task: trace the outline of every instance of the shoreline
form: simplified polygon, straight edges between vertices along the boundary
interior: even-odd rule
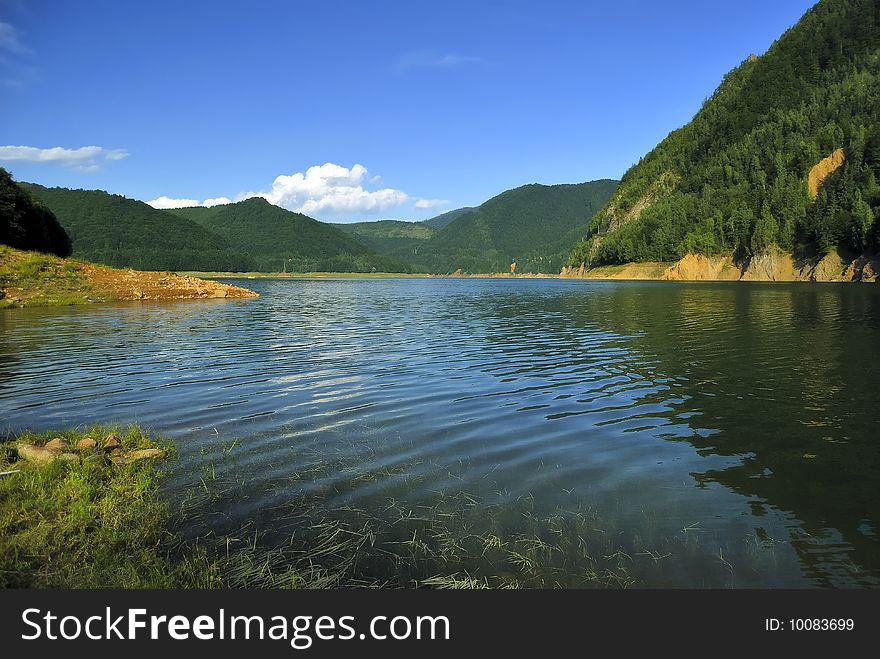
[[[564,279],[702,282],[785,282],[872,283],[880,280],[880,255],[872,253],[857,254],[837,250],[826,253],[788,253],[780,251],[770,251],[753,255],[742,260],[735,260],[732,255],[707,256],[701,254],[689,253],[676,262],[636,262],[619,265],[606,265],[590,268],[583,265],[577,268],[565,266],[559,276]]]
[[[179,275],[211,280],[216,279],[458,279],[471,278],[494,279],[519,279],[560,278],[560,274],[538,273],[464,273],[454,274],[410,273],[390,273],[384,272],[368,273],[346,272],[317,272],[295,273],[226,272],[178,271]]]
[[[242,299],[259,297],[256,292],[241,287],[163,271],[144,271],[114,268],[75,259],[59,257],[39,252],[19,250],[0,244],[0,309],[40,306],[62,306],[121,301],[143,301],[217,299]]]

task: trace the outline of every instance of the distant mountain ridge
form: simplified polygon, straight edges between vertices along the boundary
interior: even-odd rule
[[[63,188],[50,188],[30,183],[21,184],[51,209],[71,238],[73,256],[79,258],[116,267],[125,267],[149,270],[203,269],[246,270],[252,269],[252,263],[234,251],[225,240],[194,223],[177,217],[166,211],[155,209],[143,202],[96,190],[75,190]]]
[[[508,272],[515,263],[516,272],[559,273],[571,249],[586,229],[590,217],[603,205],[616,189],[618,182],[609,178],[585,183],[552,185],[530,184],[506,191],[471,209],[461,213],[436,232],[434,236],[412,249],[396,252],[397,256],[413,262],[417,269],[438,273],[449,273],[459,270],[475,273]]]
[[[420,244],[435,234],[435,229],[425,222],[411,222],[395,220],[364,221],[362,222],[334,224],[334,226],[381,253],[388,254],[403,252]]]
[[[171,213],[185,219],[190,220],[221,237],[254,262],[256,270],[271,272],[284,270],[301,272],[322,271],[379,271],[404,272],[409,269],[408,264],[392,257],[379,254],[376,250],[340,228],[282,208],[257,197],[234,203],[207,208],[201,207],[173,209]]]
[[[588,220],[616,189],[617,181],[604,180],[585,183],[554,185],[531,184],[501,193],[477,207],[457,209],[422,222],[386,220],[332,225],[274,205],[259,197],[223,205],[159,210],[139,201],[95,190],[73,190],[26,184],[26,188],[53,210],[71,237],[74,256],[118,267],[169,270],[293,272],[422,272],[446,274],[459,270],[475,273],[490,272],[558,272],[567,253],[583,233]]]
[[[473,207],[464,207],[452,210],[420,222],[436,230],[442,229],[455,220],[467,213],[473,210]]]

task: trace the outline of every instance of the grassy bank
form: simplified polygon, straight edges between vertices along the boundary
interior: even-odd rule
[[[0,245],[0,308],[19,306],[59,306],[106,301],[110,299],[107,291],[97,291],[82,270],[83,263],[72,259],[65,259],[37,252],[27,252]]]
[[[211,556],[208,548],[197,542],[182,542],[173,530],[177,520],[169,505],[158,496],[158,484],[163,472],[163,460],[131,459],[135,452],[157,446],[138,428],[133,426],[125,430],[97,427],[84,430],[37,435],[29,433],[0,445],[0,541],[0,587],[61,588],[197,588],[306,585],[291,571],[273,570],[264,555],[260,562],[246,547],[230,556]],[[43,462],[21,458],[22,444],[39,448],[58,437],[68,445],[63,456]],[[117,438],[120,447],[110,452],[101,446],[109,436]],[[77,448],[78,441],[89,438],[97,441],[93,448]],[[163,452],[172,451],[166,443]]]
[[[241,288],[171,273],[122,270],[32,251],[22,251],[0,244],[0,308],[39,306],[60,306],[126,300],[159,300],[258,297],[251,291]]]

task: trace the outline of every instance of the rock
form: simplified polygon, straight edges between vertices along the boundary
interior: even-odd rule
[[[135,461],[145,459],[156,459],[165,457],[165,451],[157,448],[149,448],[147,449],[136,450],[129,453],[127,457],[129,461]]]
[[[842,281],[844,266],[840,257],[836,252],[830,252],[822,257],[816,265],[812,272],[811,280],[819,282],[827,282]]]
[[[80,459],[78,455],[74,453],[62,453],[57,456],[58,460],[69,462],[79,462]]]
[[[117,455],[110,458],[111,462],[116,465],[123,465],[128,463],[128,459],[121,455]]]
[[[121,443],[118,436],[114,433],[110,433],[105,439],[103,443],[103,449],[108,452],[112,451],[121,447]]]
[[[739,280],[742,275],[741,271],[733,262],[732,257],[725,256],[708,257],[700,254],[688,253],[680,260],[665,270],[662,278],[668,280],[683,280],[692,281],[705,280],[710,281]]]
[[[67,440],[57,437],[51,440],[45,444],[43,448],[54,451],[59,452],[63,451],[69,448],[69,444]]]
[[[47,464],[53,462],[58,456],[58,451],[35,446],[34,444],[20,443],[16,446],[19,457],[22,459],[34,462],[38,464]]]
[[[87,437],[79,440],[76,444],[76,448],[80,450],[89,450],[93,449],[97,446],[97,442],[93,438]]]
[[[798,281],[801,277],[794,264],[792,257],[788,254],[773,252],[765,252],[751,256],[742,276],[742,280],[747,281]]]

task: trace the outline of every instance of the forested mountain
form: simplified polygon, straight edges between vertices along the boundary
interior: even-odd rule
[[[804,244],[825,252],[838,247],[859,252],[878,248],[880,204],[880,3],[875,0],[821,0],[761,56],[750,56],[729,74],[689,124],[675,131],[625,174],[617,191],[605,207],[593,217],[586,237],[571,251],[569,265],[675,260],[688,252],[748,256],[778,247],[789,252]]]
[[[8,245],[19,249],[45,252],[67,257],[71,252],[71,243],[67,234],[51,211],[25,188],[15,182],[7,170],[0,168],[0,244]]]
[[[435,234],[435,230],[425,222],[411,222],[392,220],[380,220],[345,224],[341,223],[332,225],[351,235],[361,242],[381,253],[389,253],[403,251],[414,248]]]
[[[71,237],[74,257],[112,266],[149,270],[252,270],[254,265],[249,259],[230,247],[226,241],[195,223],[175,216],[166,211],[158,210],[142,202],[96,190],[74,190],[63,188],[47,188],[34,184],[21,184],[50,208]]]
[[[375,271],[406,272],[410,266],[396,258],[379,254],[373,249],[337,227],[273,205],[261,198],[252,198],[240,202],[208,208],[203,207],[175,209],[169,212],[184,220],[190,220],[222,238],[252,261],[256,270],[272,272],[285,271],[291,272],[328,271],[363,272]]]
[[[69,232],[75,257],[115,266],[151,270],[331,272],[412,272],[451,273],[458,269],[473,273],[508,272],[514,262],[517,272],[558,272],[571,248],[584,233],[586,220],[602,206],[615,189],[617,181],[604,180],[587,183],[549,186],[534,184],[507,191],[474,208],[453,211],[424,222],[383,221],[333,225],[278,207],[259,197],[225,205],[159,210],[141,202],[104,192],[24,185],[56,214],[60,223]]]
[[[446,212],[432,218],[419,222],[436,230],[440,230],[452,222],[473,209],[472,207],[463,207],[461,208]]]
[[[517,272],[559,272],[572,247],[584,232],[589,219],[608,199],[617,187],[617,180],[600,180],[578,184],[548,185],[532,184],[509,190],[460,215],[421,244],[404,251],[397,251],[396,255],[413,263],[417,269],[439,273],[448,273],[459,269],[475,273],[507,272],[515,262]]]

